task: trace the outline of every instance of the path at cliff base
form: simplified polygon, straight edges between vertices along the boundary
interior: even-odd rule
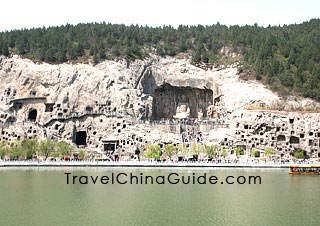
[[[46,161],[41,162],[35,161],[0,161],[0,167],[160,167],[158,168],[165,167],[189,167],[191,168],[196,167],[215,168],[219,167],[238,168],[288,168],[294,163],[275,163],[271,162],[261,163],[222,163],[200,162],[162,162],[140,161],[141,162],[135,161],[129,161],[109,162],[87,161],[71,161],[73,162],[66,161],[44,162]]]

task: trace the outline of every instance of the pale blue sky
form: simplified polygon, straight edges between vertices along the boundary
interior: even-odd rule
[[[0,2],[1,11],[0,16],[0,30],[10,30],[12,29],[60,25],[68,23],[75,24],[82,22],[100,22],[104,21],[114,23],[137,24],[154,26],[171,25],[176,26],[180,24],[191,25],[201,24],[206,25],[215,24],[218,20],[221,24],[232,25],[238,24],[240,25],[257,23],[264,26],[273,25],[279,25],[297,23],[320,17],[320,0],[267,0],[263,1],[253,0],[163,0],[154,1],[148,0],[115,0],[111,1],[101,0],[53,0],[49,1],[41,0],[9,0]]]

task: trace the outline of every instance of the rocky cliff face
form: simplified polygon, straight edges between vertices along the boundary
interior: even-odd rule
[[[186,59],[152,57],[145,60],[139,60],[129,63],[123,60],[117,61],[105,61],[95,66],[86,64],[70,64],[52,65],[44,63],[35,63],[17,56],[10,58],[0,58],[0,102],[1,140],[7,141],[18,139],[37,137],[50,137],[57,140],[64,139],[94,148],[102,148],[109,136],[118,141],[119,150],[126,152],[134,145],[139,145],[143,146],[151,142],[170,142],[179,143],[181,139],[180,132],[186,130],[173,122],[165,124],[166,120],[186,114],[191,117],[201,119],[198,123],[207,124],[199,126],[193,130],[202,133],[202,140],[220,143],[226,138],[219,135],[214,135],[217,130],[217,126],[211,125],[218,121],[225,123],[227,132],[222,133],[229,137],[235,135],[239,118],[234,116],[243,110],[246,106],[258,103],[269,106],[281,99],[261,84],[254,82],[246,82],[239,80],[236,65],[223,69],[204,70],[194,66]],[[207,110],[211,105],[219,114],[208,123],[202,121],[210,118]],[[317,105],[315,102],[304,100],[302,101],[293,101],[294,104]],[[247,115],[248,120],[256,123],[255,119]],[[155,119],[164,121],[160,123],[151,122]],[[241,145],[248,146],[244,141]]]
[[[45,64],[35,64],[29,60],[19,58],[17,55],[12,58],[7,59],[1,58],[0,71],[1,82],[0,89],[3,91],[0,103],[4,106],[10,104],[10,101],[21,98],[40,97],[47,98],[44,102],[54,104],[54,110],[67,116],[71,112],[82,112],[89,109],[97,110],[102,109],[102,105],[106,105],[104,110],[131,115],[136,118],[146,117],[143,111],[150,95],[154,93],[155,89],[166,83],[178,87],[188,87],[202,89],[211,89],[215,94],[219,93],[214,80],[201,70],[183,61],[179,61],[174,59],[164,59],[154,58],[143,61],[135,61],[129,65],[124,61],[107,61],[95,66],[84,64],[71,65],[69,64],[55,65]],[[47,120],[53,114],[41,114],[37,121]]]
[[[66,139],[80,144],[84,144],[94,147],[102,147],[104,137],[114,136],[124,144],[147,143],[141,138],[134,137],[147,136],[151,129],[157,131],[154,126],[139,126],[139,120],[149,120],[154,118],[154,95],[157,89],[165,85],[173,87],[188,87],[189,92],[196,90],[210,90],[214,95],[218,95],[219,91],[215,82],[202,70],[191,65],[184,60],[166,59],[156,57],[142,61],[136,61],[129,64],[125,61],[106,61],[95,66],[84,64],[72,65],[68,64],[56,65],[34,63],[29,60],[15,56],[11,58],[0,58],[0,76],[1,82],[0,89],[2,93],[0,101],[1,105],[2,140],[10,140],[36,137],[51,137],[57,139]],[[176,139],[176,134],[168,135],[164,133],[160,137],[155,135],[153,140],[159,140],[167,136],[169,140]],[[162,99],[162,105],[158,107],[160,113],[168,104],[172,105],[171,100]],[[86,132],[81,142],[77,140],[77,135],[81,132]],[[205,104],[212,104],[213,96],[212,94]],[[132,135],[137,129],[141,130],[138,135]],[[175,108],[173,108],[171,114],[175,114]],[[209,106],[202,106],[204,110]]]

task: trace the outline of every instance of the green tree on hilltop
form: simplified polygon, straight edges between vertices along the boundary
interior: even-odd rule
[[[1,51],[2,55],[6,56],[7,57],[10,55],[8,45],[5,43],[3,43],[2,46],[2,50]]]
[[[92,58],[95,64],[103,60],[120,58],[125,59],[129,62],[138,59],[142,59],[150,54],[157,53],[160,57],[175,56],[183,52],[187,57],[192,56],[192,62],[196,65],[202,64],[207,67],[233,64],[235,62],[239,62],[248,74],[265,84],[272,89],[283,94],[296,94],[320,100],[319,66],[320,56],[319,40],[320,36],[320,19],[311,19],[310,21],[299,24],[263,28],[258,26],[227,26],[219,24],[207,26],[186,26],[180,25],[177,29],[171,26],[153,27],[133,25],[129,26],[103,23],[92,23],[73,25],[68,24],[64,26],[43,28],[38,28],[0,32],[0,54],[7,56],[11,54],[18,54],[36,61],[45,61],[49,63],[60,63],[68,61],[76,61],[87,62]]]

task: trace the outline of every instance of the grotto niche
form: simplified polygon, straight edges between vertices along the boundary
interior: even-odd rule
[[[29,112],[28,116],[28,120],[34,122],[36,121],[37,115],[37,110],[35,109],[31,109]]]
[[[156,88],[153,94],[153,111],[152,113],[153,119],[166,119],[177,118],[177,119],[190,117],[191,118],[197,118],[200,113],[203,117],[207,117],[207,110],[208,106],[212,105],[213,101],[213,91],[210,89],[203,89],[188,87],[182,87],[172,86],[167,83],[157,88]]]
[[[75,144],[78,145],[87,145],[87,135],[86,131],[77,131],[75,137]]]

